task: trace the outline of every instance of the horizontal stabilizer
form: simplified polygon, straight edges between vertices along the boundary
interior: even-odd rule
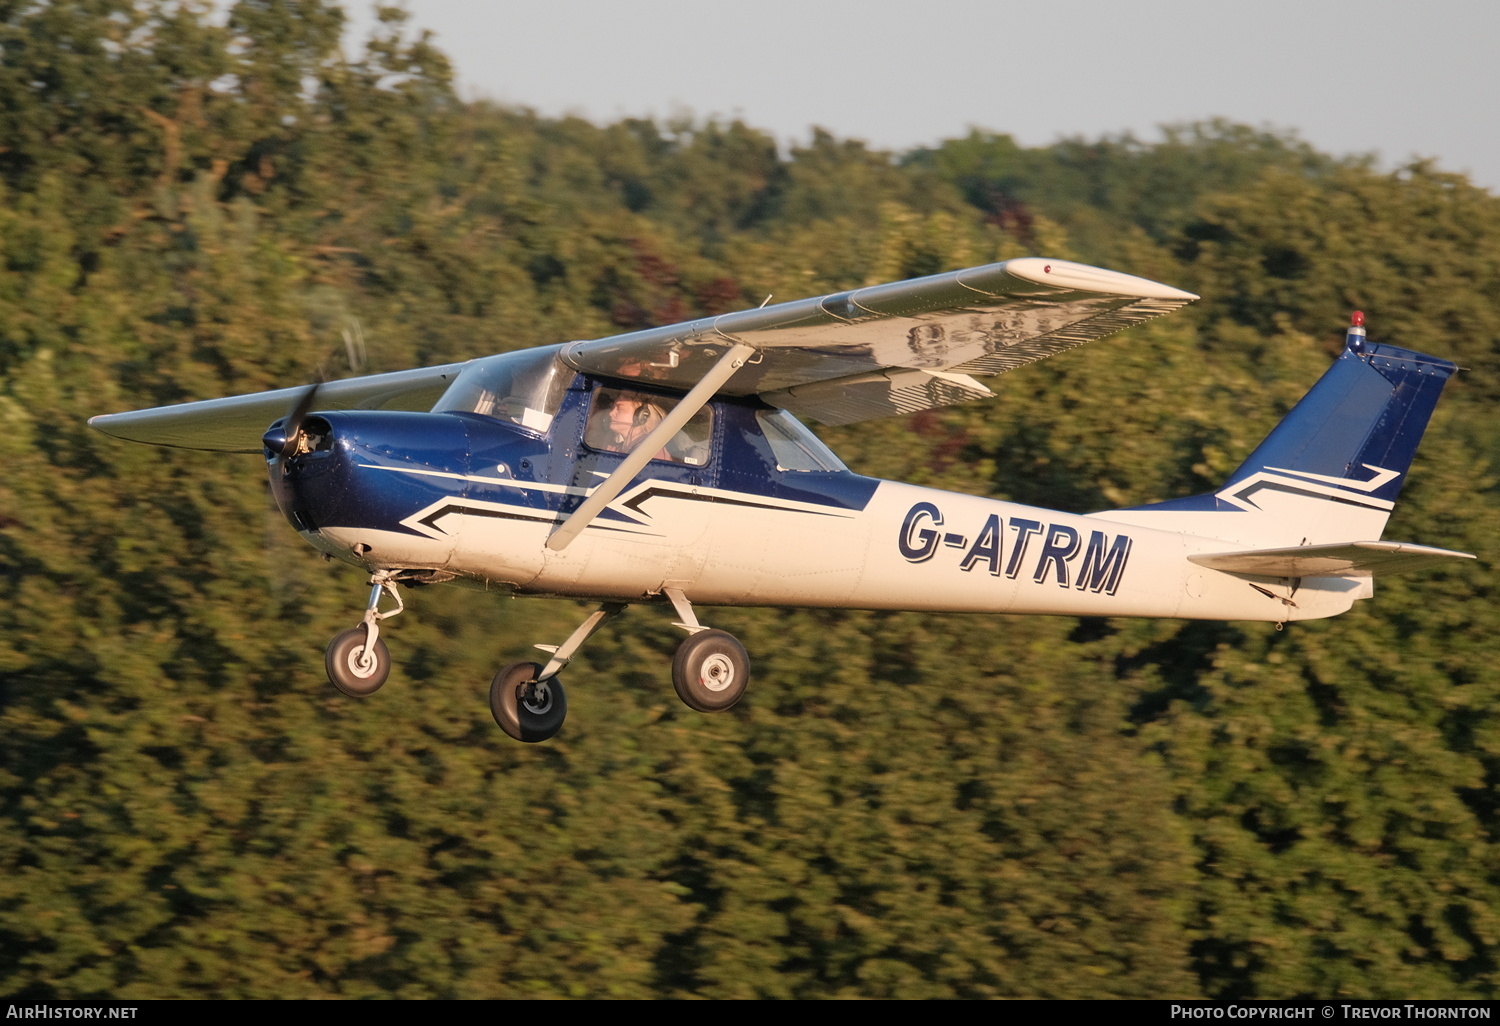
[[[1193,555],[1187,557],[1193,563],[1213,569],[1241,575],[1295,578],[1320,577],[1369,577],[1420,569],[1451,559],[1474,559],[1472,554],[1409,543],[1382,541],[1359,541],[1318,545]]]

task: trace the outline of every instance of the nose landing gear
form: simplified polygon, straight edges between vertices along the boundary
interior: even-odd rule
[[[334,636],[326,651],[325,665],[330,681],[342,693],[351,697],[365,697],[374,693],[387,681],[391,667],[390,656],[386,645],[379,637],[378,621],[400,614],[405,608],[398,591],[394,574],[390,571],[377,571],[371,578],[372,591],[362,624]],[[388,592],[396,605],[395,609],[383,613],[378,610],[381,597]]]

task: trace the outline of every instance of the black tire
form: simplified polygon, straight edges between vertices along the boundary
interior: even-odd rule
[[[388,650],[383,640],[377,637],[374,647],[374,667],[367,670],[359,665],[368,636],[365,626],[359,626],[342,632],[334,637],[326,650],[325,665],[329,679],[340,692],[351,697],[361,698],[373,694],[387,681],[391,667],[391,661]]]
[[[750,678],[750,661],[745,649],[733,635],[720,630],[705,630],[691,635],[680,644],[674,658],[672,672],[674,688],[681,700],[691,708],[701,712],[716,712],[729,709],[739,701],[748,686]]]
[[[535,743],[551,739],[562,726],[567,712],[566,695],[559,678],[555,676],[543,685],[531,684],[543,667],[533,662],[520,662],[506,666],[495,675],[490,688],[490,705],[495,721],[508,736],[524,743]]]

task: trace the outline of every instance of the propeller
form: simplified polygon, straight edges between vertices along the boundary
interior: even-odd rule
[[[318,371],[321,380],[307,386],[297,395],[285,417],[262,436],[262,443],[269,451],[286,459],[297,454],[304,436],[303,423],[313,404],[319,389],[325,380],[323,366],[320,361]],[[341,332],[351,372],[356,376],[364,374],[367,361],[366,346],[360,322],[355,318],[350,318],[349,323]]]
[[[297,453],[301,441],[303,422],[311,409],[320,385],[315,383],[306,388],[298,395],[288,413],[278,426],[274,426],[264,434],[262,440],[266,448],[284,458],[288,458]]]

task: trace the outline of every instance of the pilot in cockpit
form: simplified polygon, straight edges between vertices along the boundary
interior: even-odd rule
[[[586,441],[591,447],[603,451],[629,453],[653,430],[660,424],[665,415],[665,411],[658,398],[638,392],[605,390],[598,393],[590,420]],[[673,456],[663,447],[652,459],[673,460]]]

